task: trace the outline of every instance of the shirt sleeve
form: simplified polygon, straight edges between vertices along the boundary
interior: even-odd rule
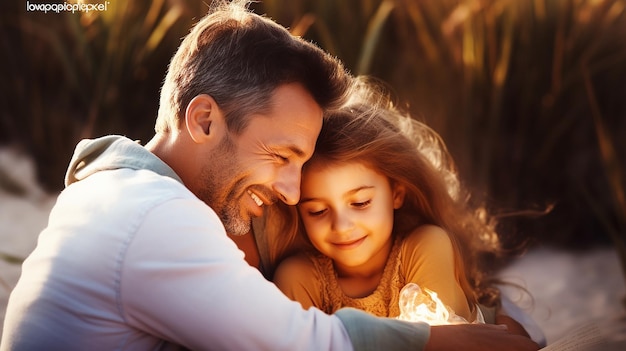
[[[148,212],[120,260],[121,270],[118,297],[120,312],[128,324],[146,332],[195,350],[215,349],[226,350],[250,350],[254,349],[289,350],[352,349],[352,342],[339,318],[325,314],[317,309],[303,310],[299,304],[286,298],[275,285],[265,279],[259,271],[246,263],[242,253],[228,237],[215,213],[197,200],[181,199],[166,202]]]
[[[430,336],[430,326],[425,323],[409,323],[393,318],[378,318],[361,310],[350,308],[342,308],[335,313],[341,319],[353,341],[355,350],[423,350]]]
[[[323,301],[322,296],[323,288],[321,283],[323,278],[319,276],[319,273],[310,259],[303,254],[287,258],[279,264],[276,270],[273,281],[284,294],[291,299],[300,303],[303,308],[307,309],[311,307],[316,307],[323,310]]]
[[[402,247],[402,267],[406,277],[406,283],[412,282],[437,293],[438,297],[458,315],[471,321],[471,313],[467,299],[456,277],[454,264],[455,260],[452,244],[448,235],[442,228],[431,225],[423,225],[414,230],[405,240]]]

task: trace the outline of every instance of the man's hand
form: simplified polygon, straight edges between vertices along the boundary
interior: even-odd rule
[[[530,338],[530,336],[523,326],[518,322],[514,319],[507,315],[503,314],[498,314],[495,318],[495,323],[493,324],[500,325],[506,325],[509,332],[513,334],[524,336]]]
[[[425,351],[446,351],[450,350],[479,351],[491,350],[502,351],[534,351],[539,349],[539,346],[528,337],[512,334],[508,331],[506,326],[500,325],[478,324],[460,324],[456,325],[435,326],[431,327],[431,332],[429,340],[425,347]]]

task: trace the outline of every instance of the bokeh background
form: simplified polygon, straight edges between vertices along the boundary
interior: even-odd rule
[[[352,73],[372,75],[386,82],[400,105],[443,135],[465,185],[473,192],[473,201],[483,204],[498,218],[505,243],[512,247],[524,241],[532,247],[550,247],[581,253],[599,247],[616,251],[621,272],[615,279],[624,279],[626,244],[626,0],[265,0],[251,4],[251,10],[268,16],[340,58]],[[37,182],[49,193],[61,191],[64,172],[77,140],[115,133],[144,141],[151,139],[158,103],[159,90],[169,59],[193,23],[206,13],[211,0],[89,1],[107,4],[107,11],[84,13],[44,13],[28,11],[26,0],[3,0],[0,6],[0,146],[20,150],[34,160]],[[17,197],[27,192],[23,185],[0,166],[0,189]],[[3,252],[2,260],[19,262],[20,258]],[[34,0],[29,3],[56,2]]]

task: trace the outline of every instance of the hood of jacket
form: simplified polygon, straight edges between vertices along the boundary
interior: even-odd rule
[[[122,136],[110,135],[95,139],[86,139],[79,142],[76,147],[65,176],[65,185],[66,187],[75,182],[82,180],[95,173],[105,170],[112,170],[126,168],[138,170],[142,169],[151,170],[158,174],[170,177],[181,183],[183,182],[172,169],[160,159],[137,142]]]

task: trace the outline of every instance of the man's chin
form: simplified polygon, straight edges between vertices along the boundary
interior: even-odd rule
[[[228,235],[233,236],[243,236],[249,233],[250,231],[250,229],[249,229],[245,231],[229,231],[227,230]]]
[[[241,236],[246,234],[250,232],[251,228],[251,221],[249,220],[246,221],[242,219],[240,219],[236,221],[230,221],[226,223],[225,222],[225,227],[226,231],[229,235],[236,236]]]

